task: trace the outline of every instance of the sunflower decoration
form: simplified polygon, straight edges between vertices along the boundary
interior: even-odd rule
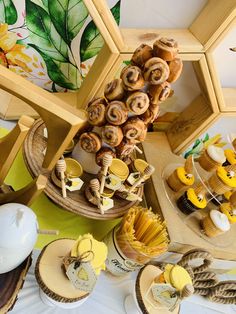
[[[23,51],[27,48],[23,45],[17,43],[17,37],[16,33],[8,31],[8,24],[4,23],[0,23],[0,64],[6,67],[10,68],[10,66],[16,66],[21,68],[26,72],[32,72],[32,70],[28,65],[32,60],[32,58]]]

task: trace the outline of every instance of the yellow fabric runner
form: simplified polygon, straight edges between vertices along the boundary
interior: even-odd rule
[[[72,238],[77,239],[79,235],[86,233],[91,233],[97,240],[101,240],[120,220],[119,219],[106,221],[93,220],[75,214],[65,210],[55,204],[48,199],[43,192],[32,205],[31,207],[37,215],[39,227],[41,229],[50,229],[59,230],[59,236],[45,235],[39,235],[38,240],[35,247],[41,249],[48,243],[57,238],[69,237]],[[5,183],[11,185],[16,190],[17,190],[27,185],[32,179],[24,163],[22,152],[20,151],[11,168],[5,181]],[[0,137],[4,136],[8,131],[0,127]]]

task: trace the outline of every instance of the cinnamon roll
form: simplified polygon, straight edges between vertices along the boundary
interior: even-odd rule
[[[122,130],[119,126],[109,125],[105,125],[102,129],[102,138],[104,142],[113,147],[114,147],[118,146],[121,142],[123,138],[123,134]]]
[[[116,153],[110,148],[106,147],[102,147],[96,154],[96,161],[97,165],[101,167],[102,165],[102,161],[105,154],[109,154],[114,158],[116,158]]]
[[[154,105],[152,103],[144,114],[140,115],[140,119],[142,119],[146,125],[150,123],[153,123],[156,118],[157,118],[159,111],[159,107],[158,105]]]
[[[170,83],[175,82],[179,77],[182,71],[183,67],[183,63],[181,59],[179,58],[175,58],[175,59],[169,62],[169,66],[170,72],[169,76],[167,80]]]
[[[164,37],[154,42],[153,47],[153,52],[154,56],[161,58],[166,61],[171,61],[177,56],[178,50],[178,44],[174,39],[168,38],[164,38]]]
[[[162,58],[153,57],[146,62],[144,68],[144,76],[145,80],[149,82],[151,84],[156,85],[160,84],[164,82],[168,79],[170,71],[167,62],[161,59]]]
[[[136,115],[140,115],[143,113],[148,109],[149,105],[149,98],[147,94],[143,92],[138,92],[140,91],[132,93],[128,98],[127,97],[126,103],[129,110]]]
[[[88,117],[88,122],[92,125],[97,126],[101,126],[105,124],[106,122],[105,113],[107,104],[105,99],[103,98],[99,98],[92,100],[88,105],[87,109]]]
[[[81,148],[85,151],[89,153],[95,153],[100,150],[101,146],[101,139],[99,135],[94,132],[86,132],[81,135],[79,140]]]
[[[120,79],[115,79],[106,85],[104,92],[105,97],[110,101],[115,100],[121,100],[123,97],[125,93],[123,86],[122,80]]]
[[[128,156],[131,155],[134,150],[134,143],[130,143],[126,140],[122,140],[122,141],[119,146],[116,147],[116,151],[117,157],[123,160],[124,159]]]
[[[125,139],[131,143],[136,143],[144,140],[146,135],[147,129],[143,121],[140,119],[136,117],[131,117],[133,118],[128,119],[122,128]]]
[[[158,85],[150,85],[148,89],[148,93],[152,104],[158,104],[158,103],[163,101],[167,99],[170,95],[171,91],[171,86],[167,81],[163,83]]]
[[[122,79],[125,90],[131,91],[136,90],[138,90],[144,87],[145,83],[144,79],[142,75],[142,72],[140,68],[136,66],[128,65],[122,71],[120,77]]]
[[[114,100],[107,106],[106,111],[106,119],[108,122],[109,123],[115,125],[120,125],[124,123],[128,118],[128,111],[126,106],[125,103],[124,103],[120,101]]]
[[[143,67],[146,61],[153,57],[153,52],[152,48],[148,45],[144,44],[141,44],[135,51],[132,57],[131,62],[131,63],[140,67],[141,68]]]

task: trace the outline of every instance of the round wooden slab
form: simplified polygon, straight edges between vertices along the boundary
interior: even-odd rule
[[[137,302],[143,314],[153,314],[157,313],[162,314],[168,314],[170,313],[177,314],[179,311],[179,306],[175,306],[177,307],[171,313],[167,308],[165,309],[162,305],[154,301],[151,302],[153,303],[155,302],[155,307],[151,305],[149,301],[148,300],[148,296],[146,296],[148,290],[153,280],[163,272],[161,269],[154,265],[149,264],[142,269],[140,271],[137,277],[136,282],[135,289]]]
[[[114,197],[114,207],[101,215],[97,207],[88,202],[84,195],[84,191],[86,183],[95,176],[85,173],[84,173],[81,178],[85,183],[80,191],[71,192],[67,190],[67,198],[62,198],[61,189],[54,184],[51,179],[51,174],[43,169],[42,165],[44,157],[43,153],[47,145],[47,139],[43,135],[43,131],[45,126],[42,120],[38,119],[35,123],[27,135],[24,145],[23,154],[26,165],[33,177],[43,174],[48,177],[48,182],[44,191],[47,196],[57,204],[67,210],[89,218],[101,220],[107,220],[122,217],[127,211],[127,210],[138,202],[130,202],[119,198]],[[139,196],[142,196],[143,188],[139,188]]]
[[[20,290],[23,286],[26,275],[29,268],[32,260],[31,255],[26,258],[24,262],[16,268],[6,273],[2,274],[0,274],[0,313],[6,313],[12,309],[17,299],[17,295]]]
[[[35,269],[35,273],[36,279],[40,287],[46,295],[56,301],[65,303],[69,303],[78,301],[90,295],[86,292],[76,289],[67,277],[62,267],[62,261],[64,256],[68,255],[68,254],[76,241],[71,239],[58,239],[48,244],[41,252],[38,258]]]

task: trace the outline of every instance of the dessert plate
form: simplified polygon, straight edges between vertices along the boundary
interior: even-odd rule
[[[48,177],[48,182],[44,192],[50,199],[60,206],[67,210],[89,218],[101,220],[107,220],[122,217],[127,211],[127,210],[138,202],[130,202],[126,200],[114,197],[114,207],[101,215],[97,207],[88,202],[84,195],[84,191],[86,184],[84,184],[81,190],[73,192],[67,191],[67,198],[63,198],[61,194],[61,189],[54,184],[51,178],[51,173],[42,168],[42,164],[44,156],[43,153],[47,147],[47,140],[44,136],[44,130],[45,126],[43,120],[39,119],[34,124],[27,136],[24,145],[23,154],[26,165],[32,176],[35,177],[42,173]],[[95,177],[85,172],[84,172],[81,178],[85,183]],[[138,195],[142,197],[143,191],[142,186],[139,190]]]

